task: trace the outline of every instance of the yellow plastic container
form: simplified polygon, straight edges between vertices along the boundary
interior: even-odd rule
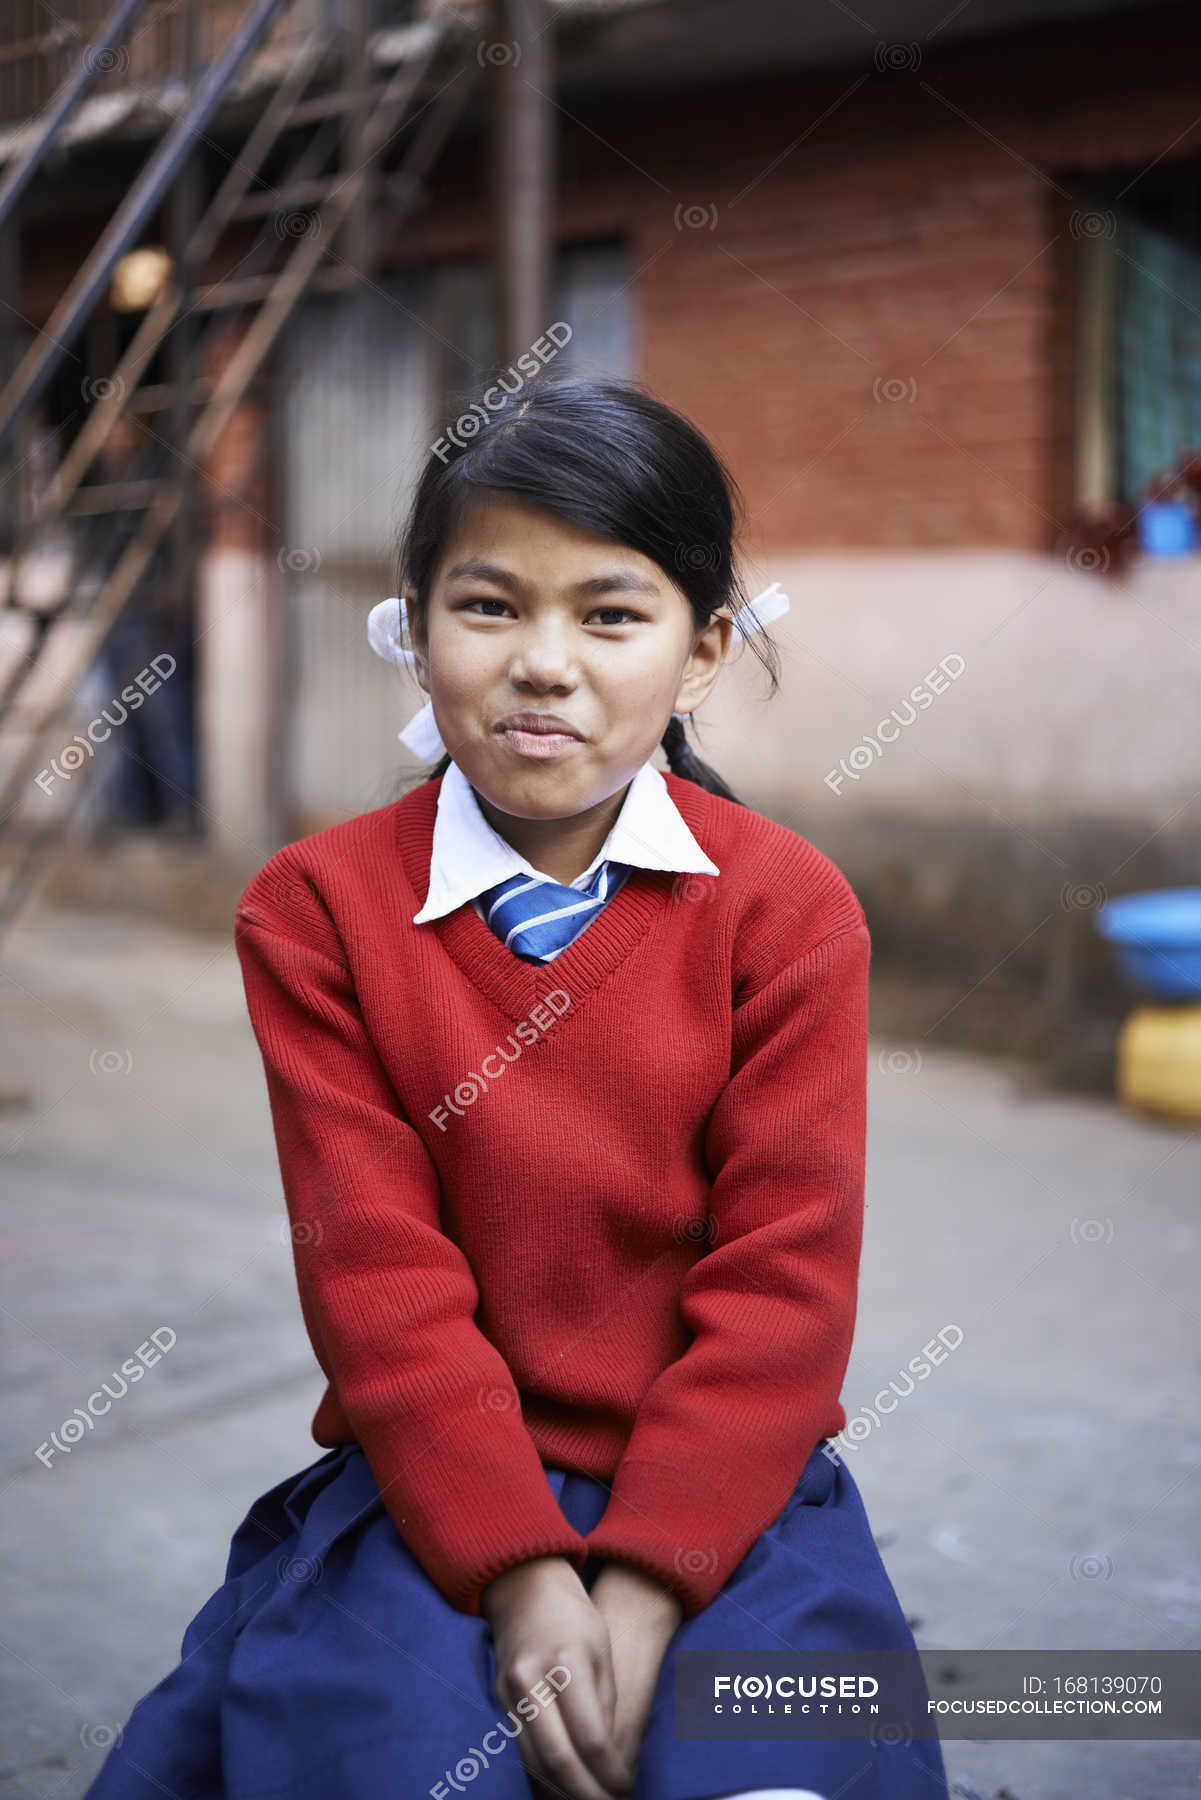
[[[1117,1045],[1116,1080],[1118,1093],[1124,1104],[1170,1118],[1188,1120],[1201,1119],[1201,1003],[1164,1006],[1143,1005],[1134,1010],[1120,1028]]]

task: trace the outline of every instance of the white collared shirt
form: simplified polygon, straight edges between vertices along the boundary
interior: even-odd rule
[[[413,922],[421,923],[444,916],[469,900],[484,918],[476,896],[519,872],[542,880],[552,879],[526,861],[489,823],[469,782],[453,759],[441,780],[433,834],[429,891]],[[670,796],[663,775],[648,760],[633,777],[619,813],[603,845],[587,868],[568,885],[583,889],[602,861],[609,859],[649,869],[716,874],[721,872],[699,845]]]

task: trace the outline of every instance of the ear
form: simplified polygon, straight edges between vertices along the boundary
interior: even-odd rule
[[[692,713],[699,707],[715,683],[728,651],[733,631],[733,621],[730,616],[718,613],[695,633],[692,649],[684,668],[673,706],[673,711],[684,714]]]
[[[428,676],[428,659],[424,645],[424,634],[415,628],[415,608],[416,594],[411,584],[405,582],[399,590],[405,606],[407,644],[414,658],[413,671],[422,689],[426,692],[430,692]]]

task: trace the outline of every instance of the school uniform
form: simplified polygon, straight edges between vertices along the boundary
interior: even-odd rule
[[[283,848],[242,894],[235,936],[273,1116],[305,1325],[326,1381],[311,1432],[326,1453],[258,1498],[233,1535],[224,1583],[186,1629],[179,1666],[139,1702],[86,1800],[362,1800],[468,1790],[480,1800],[530,1800],[515,1715],[496,1702],[494,1650],[479,1595],[498,1573],[540,1554],[568,1557],[587,1587],[608,1559],[639,1567],[679,1595],[683,1619],[663,1661],[632,1800],[692,1800],[776,1787],[883,1800],[946,1800],[938,1742],[676,1740],[672,1664],[680,1650],[915,1649],[848,1468],[822,1448],[847,1422],[839,1397],[852,1337],[863,1209],[868,933],[860,905],[839,869],[797,833],[648,764],[635,776],[602,851],[572,884],[550,883],[492,830],[456,764],[395,802]]]

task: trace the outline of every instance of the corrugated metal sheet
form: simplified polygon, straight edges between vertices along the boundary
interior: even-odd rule
[[[486,267],[463,262],[404,278],[382,277],[358,295],[313,297],[297,313],[283,350],[283,413],[279,425],[286,541],[280,553],[287,583],[288,695],[284,757],[285,804],[297,829],[313,829],[394,798],[403,775],[418,768],[395,734],[425,699],[411,674],[381,662],[366,645],[366,616],[372,605],[393,592],[395,537],[428,448],[442,428],[445,386],[468,391],[482,379],[490,361]],[[551,368],[621,376],[633,369],[627,254],[618,244],[564,250],[556,268],[554,316],[572,324],[573,339]]]
[[[287,581],[288,696],[284,758],[285,804],[301,826],[315,827],[384,802],[406,760],[394,734],[415,707],[416,683],[369,652],[365,620],[371,606],[391,592],[391,545],[432,434],[427,355],[419,319],[421,282],[415,281],[382,281],[352,296],[313,297],[305,304],[287,337],[283,429],[285,544],[280,553]]]

